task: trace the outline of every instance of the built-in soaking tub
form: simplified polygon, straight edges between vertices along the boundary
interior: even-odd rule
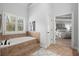
[[[29,37],[31,36],[27,37],[22,37],[14,38],[7,40],[6,44],[7,43],[5,46],[5,40],[2,41],[2,46],[0,43],[0,48],[3,48],[11,46],[20,44],[24,42],[36,39],[35,37]]]
[[[6,45],[1,45],[0,47],[1,51],[1,55],[4,56],[24,56],[29,55],[35,51],[40,48],[40,43],[37,41],[39,40],[34,37],[19,37],[17,38],[13,38],[8,40],[7,43],[10,43]],[[4,43],[6,41],[1,41]]]

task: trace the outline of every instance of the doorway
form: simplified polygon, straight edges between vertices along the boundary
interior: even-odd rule
[[[55,32],[55,41],[57,45],[58,43],[58,45],[71,48],[72,40],[72,14],[63,14],[65,15],[56,16],[55,21],[55,27],[56,25]]]
[[[55,37],[54,41],[55,42],[51,44],[47,49],[51,51],[60,55],[67,56],[77,55],[77,51],[71,48],[73,47],[72,43],[73,45],[73,35],[71,34],[75,34],[73,32],[73,25],[72,27],[73,23],[72,13],[67,13],[69,14],[60,15],[55,17],[54,20],[54,29],[56,29],[52,32],[56,32],[54,34],[54,39]]]

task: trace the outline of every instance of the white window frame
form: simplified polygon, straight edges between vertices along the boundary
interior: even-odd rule
[[[17,23],[16,21],[17,26],[16,24],[16,30],[18,33],[22,33],[25,32],[25,27],[26,29],[25,22],[25,18],[23,17],[17,17]],[[17,24],[18,20],[19,19],[23,19],[23,24],[24,28],[23,26],[23,31],[18,31],[18,22]]]
[[[10,13],[3,12],[3,18],[2,16],[3,20],[2,22],[3,24],[3,33],[4,35],[13,34],[25,33],[26,32],[25,28],[26,29],[25,23],[26,25],[25,21],[26,22],[24,17],[17,16]],[[6,28],[6,16],[10,16],[8,15],[15,17],[16,17],[15,26],[15,31],[7,31]],[[17,22],[18,18],[24,19],[23,20],[23,27],[24,25],[23,30],[24,31],[16,31],[18,30],[17,26]]]

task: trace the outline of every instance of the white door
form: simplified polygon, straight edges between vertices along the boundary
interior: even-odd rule
[[[50,18],[52,19],[49,20],[48,33],[48,39],[50,39],[50,43],[53,44],[55,44],[55,35],[56,37],[55,32],[56,26],[55,19]]]

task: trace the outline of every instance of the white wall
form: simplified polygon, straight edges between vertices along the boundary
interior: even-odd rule
[[[40,3],[42,4],[37,4],[32,6],[32,7],[29,8],[30,11],[28,12],[30,12],[29,17],[29,22],[32,22],[34,19],[36,22],[36,32],[40,32],[40,43],[41,45],[39,46],[46,48],[49,44],[48,45],[49,42],[47,37],[48,27],[48,19],[47,21],[48,17],[47,19],[48,15],[48,11],[49,7],[48,9],[48,4],[44,4]]]
[[[72,30],[74,34],[72,34],[73,39],[72,43],[73,42],[72,46],[73,44],[73,48],[78,49],[78,5],[79,4],[75,3],[72,5],[73,9],[72,7],[73,16],[72,14],[73,18],[73,30]]]
[[[27,16],[27,5],[22,3],[0,3],[0,13],[5,12],[13,14],[17,16],[25,17],[26,19],[26,27],[27,25],[27,19],[28,21]],[[26,29],[27,31],[27,28]]]

